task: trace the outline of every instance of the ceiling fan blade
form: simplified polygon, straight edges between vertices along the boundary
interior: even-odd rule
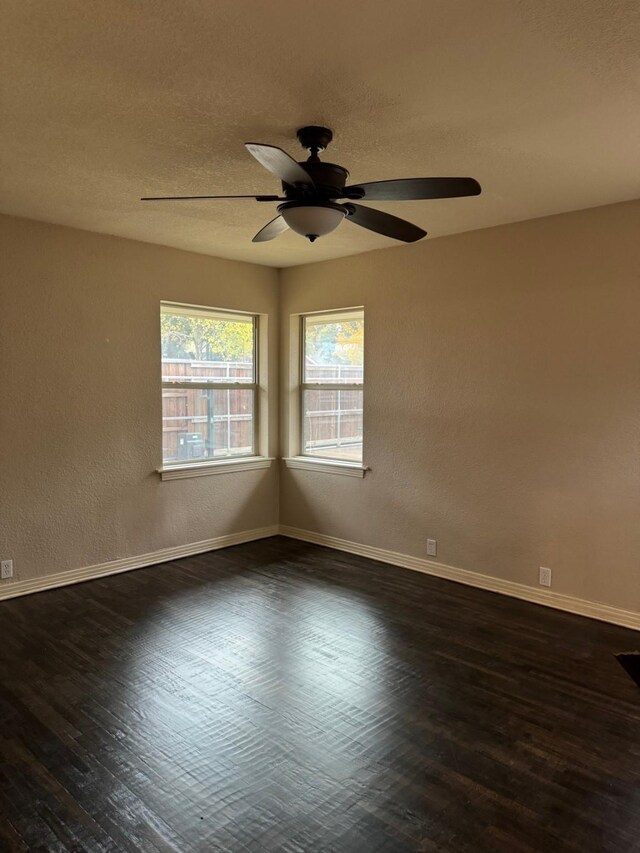
[[[480,195],[481,191],[480,185],[475,179],[467,177],[436,177],[434,178],[413,178],[372,182],[360,184],[345,188],[345,197],[349,197],[349,192],[364,191],[363,200],[411,200],[449,198]]]
[[[286,201],[286,198],[281,198],[275,195],[237,195],[233,196],[195,196],[173,197],[144,197],[139,200],[144,201],[157,201],[207,200],[253,199],[257,201]]]
[[[412,223],[376,209],[350,203],[346,206],[349,212],[345,219],[370,230],[403,242],[414,242],[426,236],[427,232]]]
[[[290,228],[280,214],[268,223],[253,237],[252,242],[256,243],[269,241],[275,238]]]
[[[306,186],[313,187],[314,183],[307,171],[288,154],[278,147],[256,143],[245,143],[246,148],[259,163],[285,183],[291,185],[301,184]]]

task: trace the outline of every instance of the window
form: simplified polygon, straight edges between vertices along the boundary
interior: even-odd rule
[[[163,303],[161,307],[162,399],[162,431],[163,465],[188,465],[256,455],[257,413],[257,317],[247,314],[231,313],[198,307]]]
[[[363,365],[364,313],[361,308],[345,311],[302,316],[301,413],[301,451],[303,456],[362,464],[363,438]]]

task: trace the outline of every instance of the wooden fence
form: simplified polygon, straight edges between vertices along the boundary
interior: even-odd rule
[[[163,388],[163,460],[174,461],[253,453],[253,413],[254,389],[215,389],[215,380],[226,382],[253,381],[253,368],[251,364],[236,362],[206,362],[175,359],[165,359],[162,364],[163,381],[212,381],[212,389]]]
[[[234,362],[205,362],[180,359],[164,359],[162,363],[163,381],[212,381],[212,389],[163,388],[163,457],[165,462],[253,453],[254,439],[254,389],[215,389],[215,380],[226,382],[252,381],[253,367],[250,363]],[[359,455],[362,443],[362,392],[350,389],[345,391],[310,390],[305,393],[304,439],[305,451],[330,456],[339,449],[340,455]],[[362,367],[350,365],[306,365],[306,382],[355,383],[362,380]]]

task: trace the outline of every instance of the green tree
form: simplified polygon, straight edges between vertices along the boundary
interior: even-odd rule
[[[364,334],[364,323],[360,320],[353,321],[322,323],[307,323],[306,330],[306,354],[317,364],[331,365],[344,364],[362,364],[362,350]]]
[[[363,359],[364,329],[364,324],[361,320],[342,323],[341,328],[337,338],[336,347],[344,358],[351,364],[356,365],[363,365]]]
[[[184,358],[196,360],[235,361],[251,361],[253,350],[253,325],[247,322],[163,313],[161,317],[162,353],[163,358]]]

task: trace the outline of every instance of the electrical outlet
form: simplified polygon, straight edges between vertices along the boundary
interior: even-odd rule
[[[550,568],[540,567],[539,570],[539,585],[549,587],[551,587],[552,583],[552,571]]]
[[[13,577],[13,560],[5,560],[0,562],[0,579],[4,580],[9,579]]]
[[[433,539],[427,539],[427,556],[437,556],[437,541]]]

